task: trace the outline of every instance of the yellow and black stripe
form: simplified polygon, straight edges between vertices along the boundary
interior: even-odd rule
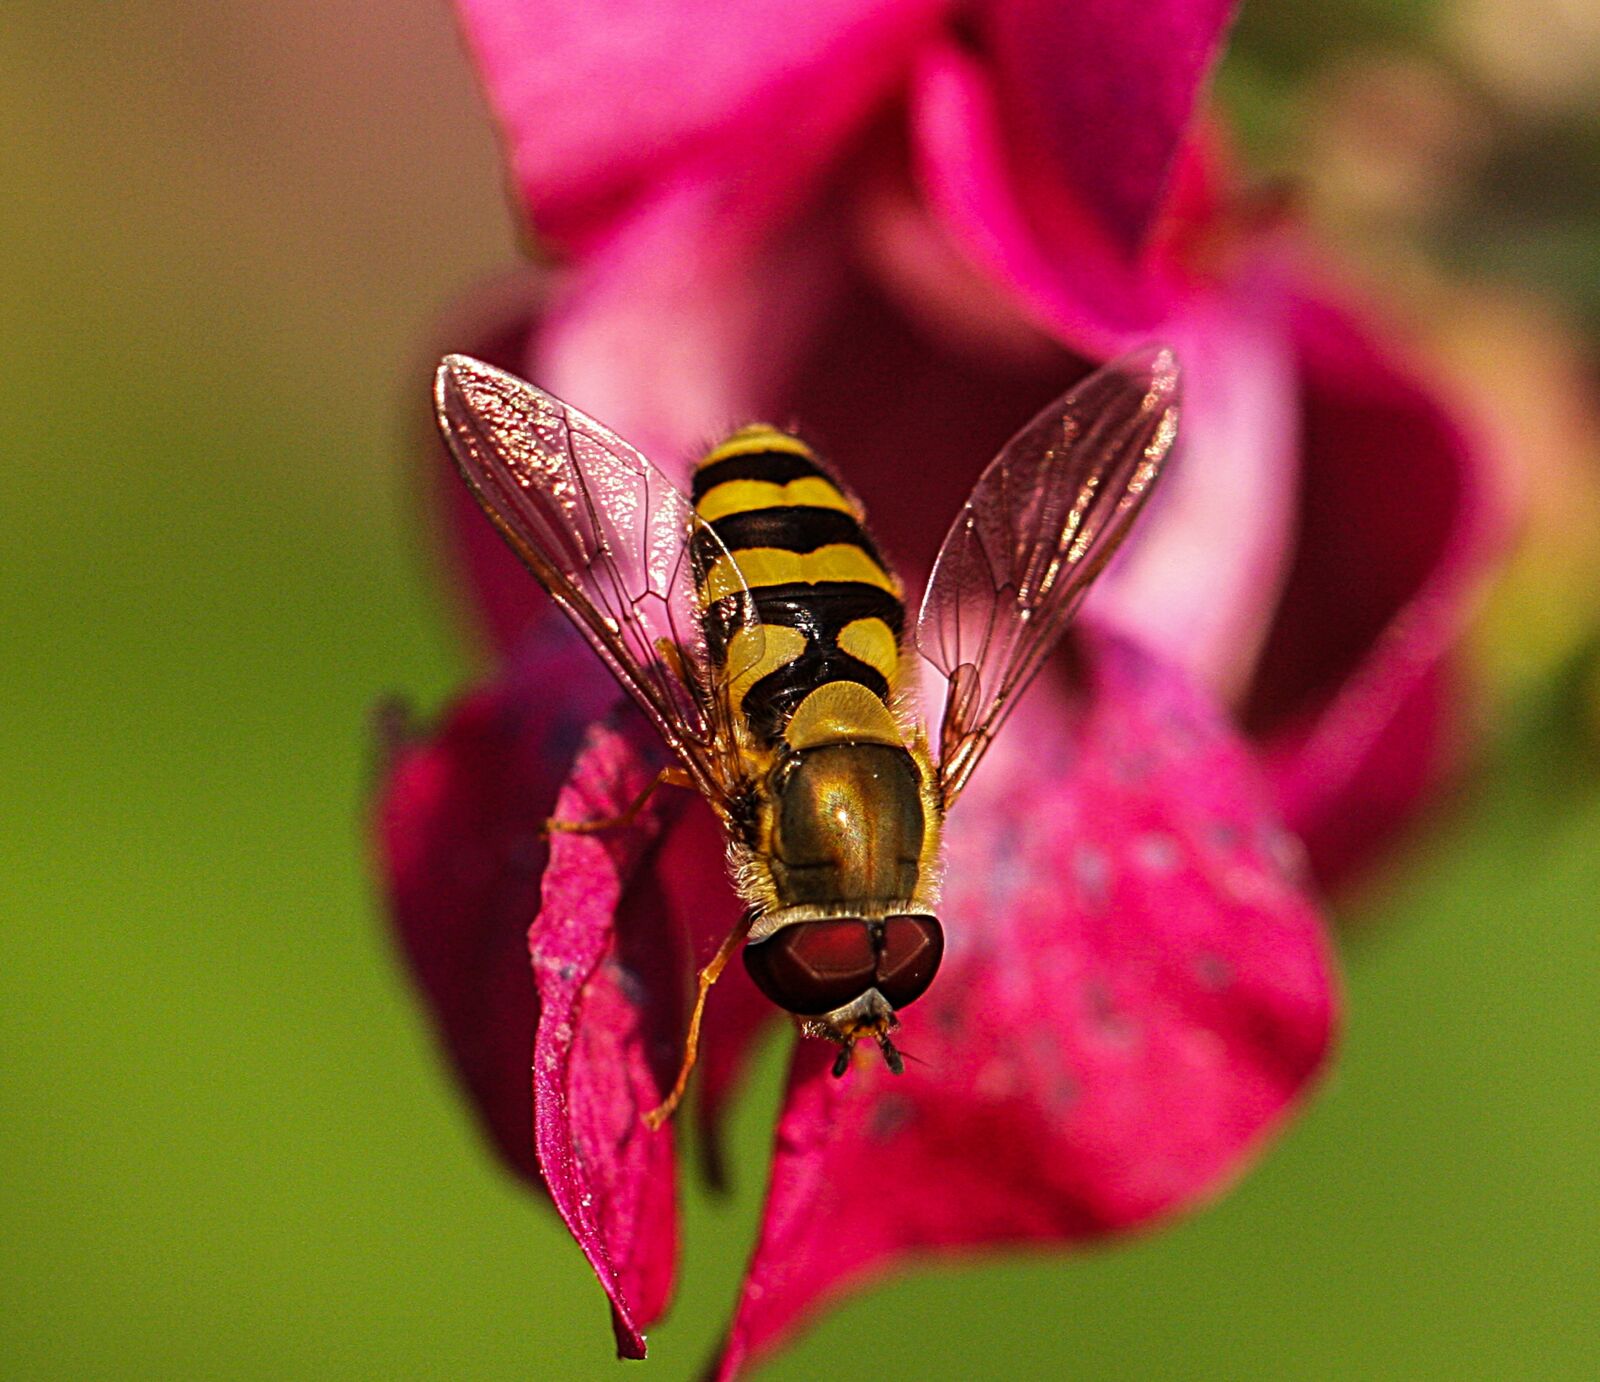
[[[762,654],[752,667],[741,669],[730,687],[735,710],[758,745],[803,748],[835,742],[901,743],[901,733],[888,707],[896,688],[904,613],[900,586],[862,526],[854,505],[833,483],[805,442],[766,425],[744,428],[708,453],[694,474],[693,498],[697,514],[716,532],[751,591],[762,628]],[[739,662],[737,645],[743,633],[728,630],[735,575],[724,568],[730,559],[702,541],[696,548],[696,570],[710,652],[724,666]]]

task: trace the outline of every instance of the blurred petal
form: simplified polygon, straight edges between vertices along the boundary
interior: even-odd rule
[[[864,501],[875,539],[907,576],[913,591],[931,565],[939,543],[986,463],[1017,428],[1085,371],[1084,363],[1050,342],[1037,355],[996,357],[969,351],[887,299],[877,284],[852,275],[819,326],[809,351],[800,359],[783,395],[778,416],[800,418],[807,435],[850,481]]]
[[[716,985],[706,1010],[695,1080],[694,1115],[701,1135],[699,1147],[707,1180],[720,1188],[725,1182],[721,1142],[721,1123],[729,1101],[736,1092],[756,1038],[780,1013],[755,987],[741,964],[730,965]],[[711,811],[697,802],[684,811],[664,842],[655,873],[678,932],[690,938],[696,969],[708,962],[741,917],[743,906],[719,863],[724,854],[726,837]]]
[[[529,639],[526,658],[502,682],[470,694],[449,712],[430,738],[402,749],[380,794],[376,815],[377,848],[399,939],[436,1020],[443,1044],[503,1156],[522,1176],[539,1179],[533,1152],[530,1066],[539,1003],[527,962],[528,930],[539,908],[540,884],[548,852],[541,830],[590,720],[615,698],[612,690],[592,673],[593,654],[564,624],[547,620]]]
[[[1448,765],[1454,736],[1418,721],[1427,708],[1442,709],[1438,686],[1422,691],[1461,632],[1504,527],[1503,506],[1483,447],[1412,374],[1380,347],[1354,312],[1307,297],[1294,303],[1293,329],[1302,364],[1302,488],[1295,560],[1245,708],[1246,727],[1263,741],[1277,798],[1291,826],[1306,839],[1319,877],[1328,882],[1361,859],[1351,840],[1376,841],[1386,828],[1376,803],[1385,803],[1391,826]],[[1403,713],[1409,727],[1401,740],[1387,738]],[[1345,819],[1352,811],[1364,817],[1355,827]]]
[[[945,921],[950,950],[931,994],[905,1014],[902,1045],[913,1060],[899,1079],[867,1060],[837,1083],[823,1075],[828,1053],[802,1042],[780,1124],[765,1220],[721,1365],[725,1380],[772,1347],[817,1305],[914,1256],[982,1245],[1089,1238],[1174,1212],[1222,1189],[1298,1100],[1326,1057],[1336,1007],[1328,952],[1292,840],[1277,822],[1247,752],[1207,701],[1128,642],[1090,635],[1088,701],[1071,708],[1054,687],[1036,686],[952,816]]]
[[[606,423],[682,483],[692,456],[739,423],[770,412],[785,374],[809,344],[816,319],[832,302],[839,273],[827,258],[837,245],[829,219],[809,219],[775,236],[744,240],[725,234],[718,217],[723,194],[711,184],[696,184],[662,196],[619,229],[608,253],[586,271],[549,272],[527,279],[493,281],[471,292],[435,333],[431,364],[450,350],[470,354],[525,377]],[[430,416],[424,446],[432,487],[444,504],[447,556],[459,564],[475,596],[474,607],[498,649],[509,652],[547,601],[475,502],[439,438]]]
[[[963,253],[992,279],[998,289],[1055,336],[1088,354],[1106,356],[1165,316],[1166,297],[1148,275],[1126,261],[1103,225],[1065,188],[1023,165],[1029,153],[1009,139],[993,71],[954,43],[927,48],[913,76],[910,115],[914,165],[923,193]]]
[[[834,152],[853,124],[897,80],[916,35],[930,26],[944,6],[934,0],[824,0],[798,7],[779,0],[678,0],[670,4],[625,0],[575,6],[540,0],[458,0],[464,28],[504,140],[515,186],[541,232],[570,246],[589,242],[650,190],[684,173],[757,177],[778,188]]]
[[[1277,295],[1242,284],[1227,296],[1195,296],[1164,329],[1163,339],[1175,347],[1185,376],[1179,444],[1148,513],[1091,598],[1092,608],[1230,701],[1244,690],[1288,571],[1296,510],[1296,476],[1299,447],[1295,363]]]
[[[592,834],[559,833],[552,838],[539,915],[529,933],[529,948],[541,1007],[533,1054],[534,1126],[539,1166],[555,1204],[611,1299],[619,1357],[645,1357],[643,1329],[661,1314],[670,1292],[676,1254],[674,1130],[649,1131],[642,1120],[671,1086],[677,1064],[684,963],[658,889],[647,878],[622,902],[645,849],[657,833],[662,800],[657,796],[631,827]],[[615,816],[637,798],[665,760],[659,740],[630,705],[606,723],[595,723],[554,807],[558,820],[593,820]]]
[[[1293,745],[1268,756],[1265,767],[1278,789],[1278,807],[1301,831],[1316,876],[1327,886],[1343,883],[1391,847],[1437,795],[1441,785],[1465,763],[1473,702],[1468,679],[1454,656],[1435,660],[1412,681],[1364,752],[1361,770],[1348,779],[1335,797],[1295,759]]]
[[[851,249],[885,294],[943,345],[977,362],[1024,366],[1060,353],[1059,348],[1024,311],[1022,305],[996,290],[995,280],[962,253],[945,221],[934,214],[912,179],[901,139],[879,139],[861,161],[853,212]]]
[[[1067,6],[1056,0],[1007,0],[991,6],[987,17],[1009,126],[1017,143],[1037,143],[1125,259],[1136,260],[1161,209],[1173,166],[1199,97],[1219,56],[1235,6],[1234,0],[1165,0],[1133,5],[1124,0],[1079,0]]]
[[[1056,197],[1048,231],[1026,205],[986,74],[967,56],[951,49],[930,56],[920,69],[917,134],[928,196],[944,216],[953,240],[995,280],[999,301],[1024,309],[1063,345],[1092,356],[1116,354],[1137,338],[1158,338],[1176,346],[1187,377],[1180,447],[1149,514],[1095,601],[1121,625],[1228,696],[1241,690],[1282,582],[1289,542],[1296,456],[1293,364],[1279,285],[1241,273],[1225,292],[1191,284],[1182,292],[1145,266],[1137,270],[1118,261],[1096,230],[1075,219],[1071,203]]]
[[[809,340],[815,316],[827,306],[836,276],[836,230],[825,210],[808,215],[771,236],[747,226],[745,235],[729,222],[729,205],[747,194],[708,180],[670,187],[628,219],[586,270],[566,280],[532,344],[524,371],[544,388],[605,422],[682,481],[696,452],[763,410]]]

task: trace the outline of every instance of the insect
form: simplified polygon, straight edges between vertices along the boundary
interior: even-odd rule
[[[912,639],[907,637],[902,585],[865,530],[860,503],[803,439],[764,424],[740,428],[698,461],[689,497],[608,428],[519,378],[463,355],[447,356],[436,374],[437,421],[463,475],[492,522],[657,728],[676,760],[615,820],[551,825],[552,829],[598,830],[630,820],[659,785],[696,788],[722,821],[744,915],[700,976],[676,1085],[646,1121],[658,1128],[679,1103],[694,1065],[707,993],[741,944],[747,971],[766,997],[799,1018],[803,1033],[840,1044],[834,1075],[844,1074],[857,1043],[871,1039],[897,1075],[896,1014],[928,990],[945,950],[938,908],[943,823],[986,749],[1145,503],[1177,433],[1178,368],[1170,351],[1152,347],[1121,358],[1090,376],[1021,430],[989,465],[951,527],[933,567]],[[910,696],[912,645],[943,677],[947,696],[934,746]]]

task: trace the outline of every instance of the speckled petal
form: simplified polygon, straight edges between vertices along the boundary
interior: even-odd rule
[[[670,1290],[676,1253],[674,1134],[647,1132],[641,1114],[656,1105],[676,1069],[686,962],[667,895],[638,865],[673,802],[660,797],[631,828],[595,835],[541,834],[547,818],[590,819],[614,814],[632,800],[665,760],[659,741],[630,704],[592,720],[617,694],[587,648],[552,614],[536,626],[502,680],[465,698],[430,738],[401,748],[379,803],[379,843],[398,931],[446,1046],[503,1154],[520,1173],[545,1185],[611,1300],[619,1352],[642,1357],[644,1328],[661,1313]],[[701,875],[722,885],[714,853],[700,856]]]
[[[807,1043],[799,1050],[779,1127],[766,1217],[718,1374],[730,1380],[824,1302],[911,1258],[992,1244],[1083,1240],[1191,1207],[1227,1184],[1302,1096],[1327,1055],[1336,1006],[1329,956],[1295,845],[1279,824],[1246,752],[1207,699],[1130,644],[1097,633],[1087,638],[1088,691],[1069,705],[1057,687],[1036,686],[952,815],[944,920],[951,948],[933,990],[905,1014],[900,1044],[915,1059],[898,1079],[868,1058],[837,1083],[824,1074],[827,1052]]]
[[[538,1164],[553,1200],[611,1300],[619,1356],[644,1357],[643,1329],[664,1309],[671,1288],[676,1252],[674,1129],[648,1130],[642,1118],[670,1089],[677,1062],[684,960],[659,889],[651,877],[637,875],[638,863],[659,829],[662,801],[656,797],[631,826],[593,834],[557,833],[552,839],[540,910],[527,938],[541,1007],[533,1054],[534,1126]],[[630,705],[608,721],[595,723],[555,805],[555,817],[569,822],[610,818],[632,803],[665,761],[659,742]]]

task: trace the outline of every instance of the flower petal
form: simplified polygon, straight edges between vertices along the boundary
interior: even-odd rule
[[[546,621],[529,638],[526,658],[503,681],[468,695],[447,714],[431,737],[401,747],[376,804],[375,841],[399,940],[434,1014],[442,1041],[503,1157],[524,1177],[539,1179],[533,1152],[530,1059],[539,1004],[527,963],[528,928],[539,908],[540,884],[548,853],[541,831],[589,721],[615,698],[602,679],[593,676],[592,655],[562,620]],[[542,669],[538,688],[522,673],[534,665]]]
[[[1302,489],[1295,559],[1245,707],[1246,727],[1264,743],[1278,801],[1292,827],[1306,839],[1318,877],[1329,882],[1363,859],[1366,850],[1403,821],[1454,758],[1458,737],[1434,718],[1445,711],[1441,664],[1459,634],[1505,525],[1504,505],[1482,444],[1375,337],[1353,309],[1306,295],[1295,302],[1293,324],[1303,378]]]
[[[1159,3],[1130,4],[1123,0],[1080,0],[1069,6],[1054,0],[1007,0],[988,9],[989,31],[1013,137],[1038,143],[1127,260],[1138,258],[1160,210],[1176,157],[1201,92],[1220,53],[1235,6],[1234,0],[1163,0]]]
[[[825,207],[771,234],[747,222],[742,233],[729,223],[729,198],[768,197],[765,189],[731,191],[720,182],[692,180],[666,187],[620,227],[587,269],[566,279],[533,341],[524,369],[542,387],[600,419],[682,482],[694,454],[768,405],[836,286],[837,232]],[[764,223],[775,211],[767,207],[753,220]]]
[[[670,1293],[676,1254],[675,1154],[672,1128],[651,1132],[642,1120],[671,1086],[677,1068],[684,960],[654,881],[641,879],[625,907],[623,900],[642,857],[660,827],[660,798],[653,798],[631,827],[592,834],[556,833],[542,883],[542,908],[527,937],[541,1007],[533,1054],[534,1128],[539,1166],[554,1202],[611,1300],[619,1357],[645,1357],[644,1328],[661,1314]],[[595,724],[554,808],[557,820],[595,820],[615,816],[638,797],[662,765],[665,751],[631,705],[607,722]]]
[[[913,163],[925,197],[964,254],[990,276],[1005,298],[1017,303],[1051,334],[1087,354],[1108,356],[1157,324],[1168,312],[1170,295],[1146,268],[1128,262],[1105,227],[1073,195],[1071,188],[1051,180],[1050,171],[1026,167],[1029,147],[1010,138],[994,71],[954,44],[929,45],[913,75],[910,110]]]
[[[801,418],[805,433],[861,494],[874,538],[917,590],[919,574],[930,569],[940,542],[988,461],[1018,427],[1086,370],[1083,362],[1050,342],[1038,356],[975,354],[887,299],[877,284],[855,275],[820,324],[812,346],[787,382],[779,415]]]
[[[718,222],[723,190],[708,182],[666,190],[616,230],[608,252],[585,270],[492,281],[473,291],[433,335],[441,353],[460,350],[525,377],[610,426],[682,483],[693,455],[735,425],[772,411],[782,378],[808,343],[818,316],[833,300],[839,274],[828,259],[837,239],[826,211],[766,238],[739,239]],[[475,610],[500,651],[513,650],[531,619],[549,606],[462,482],[430,418],[424,448],[433,488],[444,505],[447,557],[461,566],[474,595]]]
[[[1184,369],[1184,394],[1177,449],[1141,525],[1090,598],[1090,607],[1231,702],[1243,693],[1288,573],[1295,516],[1299,434],[1295,362],[1279,295],[1243,278],[1227,296],[1196,294],[1164,330]]]
[[[1325,1058],[1336,1011],[1329,957],[1292,840],[1277,823],[1247,753],[1208,701],[1131,644],[1097,632],[1087,637],[1088,700],[1072,708],[1054,686],[1036,685],[951,817],[948,891],[941,909],[950,943],[944,968],[927,998],[904,1014],[903,1046],[913,1060],[899,1079],[867,1060],[838,1083],[823,1075],[828,1053],[802,1042],[779,1127],[766,1217],[720,1368],[724,1380],[773,1346],[818,1304],[911,1257],[987,1244],[1089,1238],[1181,1209],[1221,1189],[1300,1097]]]
[[[1285,579],[1295,509],[1298,429],[1296,364],[1282,287],[1272,265],[1242,263],[1227,291],[1193,289],[1169,304],[1158,333],[1176,348],[1186,374],[1179,446],[1148,512],[1091,599],[1091,606],[1230,699],[1247,681]],[[985,461],[1015,428],[1085,371],[1084,363],[1042,337],[1026,334],[1017,318],[1027,303],[1014,286],[974,288],[971,265],[950,252],[940,223],[909,215],[891,180],[879,178],[866,201],[862,240],[907,319],[881,329],[874,299],[858,288],[844,297],[826,321],[799,396],[807,426],[828,440],[833,454],[863,493],[875,522],[900,539],[894,550],[925,562],[933,555],[920,546],[941,536]],[[1116,349],[1121,330],[1101,321],[1089,331],[1090,342]],[[1005,324],[984,336],[973,323],[985,298],[989,320]],[[919,484],[908,496],[902,468],[913,457]],[[1051,279],[1052,300],[1072,306],[1060,284]],[[1030,238],[1043,275],[1056,272]],[[1089,349],[1081,335],[1062,337],[1066,345]]]
[[[643,1356],[642,1330],[662,1312],[670,1289],[676,1250],[673,1132],[647,1133],[640,1118],[658,1102],[676,1069],[684,962],[662,893],[647,878],[630,887],[636,865],[659,825],[659,806],[647,807],[634,828],[594,835],[559,834],[547,845],[544,821],[612,815],[634,798],[662,763],[660,743],[629,705],[608,721],[584,725],[617,694],[585,645],[553,614],[540,624],[503,681],[462,701],[432,740],[402,750],[379,806],[379,842],[399,934],[441,1029],[441,1036],[502,1152],[518,1172],[545,1185],[611,1298],[619,1352]]]
[[[777,188],[833,152],[860,114],[884,94],[901,71],[910,47],[944,7],[938,0],[821,0],[799,7],[780,0],[683,0],[670,4],[625,0],[573,6],[542,0],[459,0],[464,29],[503,134],[515,185],[541,232],[572,248],[591,243],[651,187],[688,173],[758,178]]]

